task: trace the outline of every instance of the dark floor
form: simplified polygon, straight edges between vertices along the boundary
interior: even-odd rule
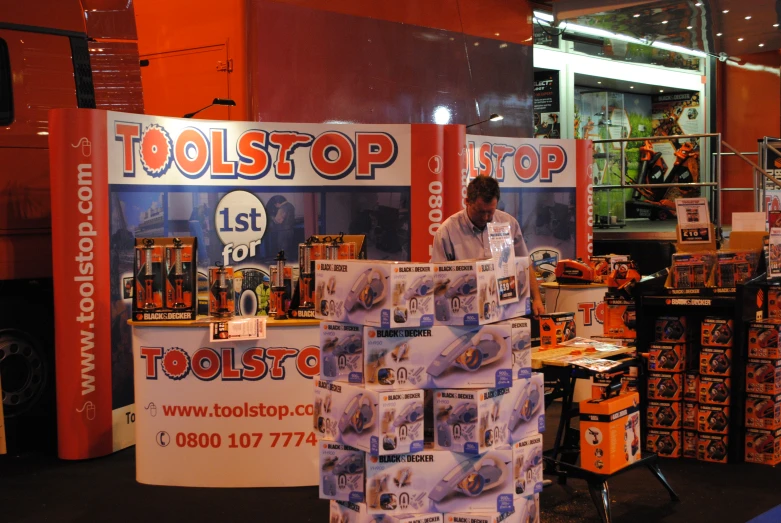
[[[109,457],[79,462],[66,462],[34,455],[19,457],[0,456],[0,523],[77,522],[156,522],[177,523],[257,521],[266,522],[290,521],[328,523],[328,501],[317,500],[317,488],[253,489],[200,489],[144,486],[135,482],[134,449],[130,448]],[[634,470],[618,477],[610,483],[614,523],[674,522],[743,523],[781,503],[781,469],[749,464],[721,465],[685,460],[665,460],[660,463],[664,473],[681,498],[681,503],[671,503],[666,492],[647,470]],[[543,523],[599,522],[587,489],[582,481],[572,480],[567,487],[553,485],[545,489],[541,497]],[[549,446],[556,426],[550,426],[546,436]],[[553,425],[554,412],[550,412],[549,425]]]

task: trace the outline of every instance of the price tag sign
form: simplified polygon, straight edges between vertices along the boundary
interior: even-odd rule
[[[710,243],[712,239],[709,212],[707,201],[705,198],[680,198],[675,200],[679,229],[679,242],[688,244],[697,243]]]
[[[499,304],[504,305],[518,301],[519,299],[516,265],[513,240],[509,223],[488,223],[488,233],[491,250],[495,264],[495,271],[498,294]]]
[[[768,279],[781,279],[781,228],[771,228],[768,250],[768,266],[767,275]]]
[[[249,318],[236,319],[224,322],[212,322],[210,332],[210,341],[215,342],[222,342],[242,340],[254,340],[266,338],[266,318],[261,318],[253,317]]]

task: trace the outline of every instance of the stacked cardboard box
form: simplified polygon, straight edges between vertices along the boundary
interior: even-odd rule
[[[331,500],[331,517],[371,522],[381,515],[384,521],[432,523],[442,521],[539,521],[539,493],[542,488],[542,432],[545,428],[543,376],[531,372],[530,321],[516,316],[528,311],[528,264],[525,259],[515,264],[521,274],[515,278],[521,303],[499,306],[493,260],[440,264],[385,263],[350,261],[321,261],[316,263],[316,294],[321,327],[321,375],[315,379],[315,428],[320,436],[320,497]]]
[[[728,436],[730,423],[731,381],[734,338],[734,329],[733,320],[724,318],[707,317],[702,320],[700,341],[701,345],[698,362],[699,377],[696,411],[696,435],[692,432],[687,431],[686,438],[690,441],[696,437],[696,456],[698,460],[722,463],[727,463]]]
[[[779,348],[779,330],[781,330],[781,320],[773,318],[764,322],[751,323],[748,330],[748,359],[746,365],[746,382],[745,423],[746,427],[745,450],[745,460],[749,462],[772,465],[781,464],[781,348]]]
[[[673,458],[681,457],[683,452],[683,436],[682,431],[685,414],[684,408],[685,372],[690,365],[691,353],[689,341],[690,336],[685,317],[660,317],[655,320],[654,341],[650,346],[648,362],[649,371],[648,378],[648,401],[647,420],[648,432],[646,440],[646,448],[650,451],[656,452],[660,457]]]

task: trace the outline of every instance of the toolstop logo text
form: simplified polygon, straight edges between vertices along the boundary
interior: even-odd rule
[[[161,372],[169,379],[179,381],[191,375],[200,381],[211,381],[218,378],[224,381],[259,381],[268,376],[274,380],[285,380],[287,368],[294,365],[297,372],[304,378],[311,379],[319,373],[319,348],[314,345],[299,349],[283,347],[274,347],[268,348],[256,347],[241,351],[231,348],[213,349],[209,347],[201,347],[190,353],[179,347],[173,347],[166,349],[162,347],[141,347],[140,352],[144,365],[146,379],[157,380]]]

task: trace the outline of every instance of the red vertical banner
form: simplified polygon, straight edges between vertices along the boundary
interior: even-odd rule
[[[577,164],[576,193],[576,256],[585,260],[589,256],[593,255],[593,225],[594,221],[593,204],[593,142],[589,140],[576,140],[576,160]]]
[[[448,160],[445,164],[444,176],[445,192],[445,217],[448,217],[464,208],[464,203],[468,181],[469,158],[466,146],[466,129],[464,125],[450,125],[445,127],[444,157]]]
[[[410,190],[411,262],[428,262],[431,257],[431,245],[437,230],[447,216],[444,203],[445,194],[444,175],[446,160],[444,145],[445,135],[443,126],[432,124],[412,124],[411,129],[411,185]]]
[[[85,459],[113,453],[110,316],[110,245],[106,113],[102,111],[88,111],[72,109],[58,109],[49,112],[49,130],[55,327],[58,436],[59,456],[63,459]]]

